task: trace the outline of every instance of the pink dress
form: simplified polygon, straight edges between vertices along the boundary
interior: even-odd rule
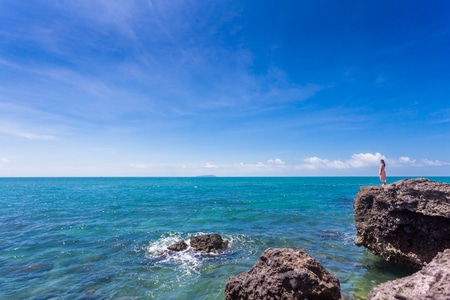
[[[380,169],[379,173],[380,181],[384,183],[386,182],[386,176],[385,167],[382,165],[380,165]]]

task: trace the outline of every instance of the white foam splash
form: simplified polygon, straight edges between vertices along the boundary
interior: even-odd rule
[[[147,257],[151,258],[153,257],[157,257],[161,255],[161,253],[168,249],[167,248],[167,247],[179,241],[183,240],[183,238],[180,233],[168,233],[170,234],[163,235],[157,240],[153,242],[151,242],[149,246],[146,249]]]
[[[180,274],[190,276],[188,275],[200,274],[201,260],[200,255],[191,251],[189,239],[184,238],[181,233],[170,233],[161,236],[158,240],[151,242],[146,249],[146,257],[152,261],[152,264],[159,265],[170,265],[176,268]],[[176,252],[167,250],[168,246],[185,239],[186,244],[188,244],[188,248],[185,250]]]
[[[163,234],[156,240],[150,242],[148,246],[144,247],[146,258],[149,259],[149,264],[154,265],[168,267],[176,269],[178,273],[181,277],[185,276],[200,275],[202,266],[205,262],[220,256],[233,253],[234,247],[242,248],[242,244],[247,244],[249,237],[244,235],[224,235],[223,238],[228,240],[230,248],[226,251],[221,253],[210,253],[206,254],[193,251],[190,246],[190,238],[197,235],[206,234],[203,232],[199,232],[191,234],[185,234],[177,232]],[[183,240],[184,240],[189,247],[183,251],[171,251],[167,249],[169,246]]]

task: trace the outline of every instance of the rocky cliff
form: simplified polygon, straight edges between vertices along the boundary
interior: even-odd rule
[[[406,179],[384,186],[361,187],[355,199],[354,204],[355,225],[357,230],[355,243],[360,246],[364,246],[376,254],[380,255],[387,260],[422,268],[433,259],[437,254],[450,247],[450,184],[441,183],[422,178],[417,179]]]

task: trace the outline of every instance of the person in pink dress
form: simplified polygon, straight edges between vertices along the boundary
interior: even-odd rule
[[[380,180],[383,184],[384,185],[386,185],[386,177],[385,166],[385,162],[382,158],[380,162],[379,176]]]

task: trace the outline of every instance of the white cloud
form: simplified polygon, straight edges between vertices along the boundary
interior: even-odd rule
[[[302,165],[297,168],[302,169],[315,169],[322,168],[337,169],[360,168],[375,166],[379,164],[380,160],[386,158],[378,152],[374,154],[370,153],[365,153],[353,154],[350,159],[344,161],[340,160],[334,160],[324,159],[317,157],[310,157],[305,159],[306,164]]]
[[[286,168],[286,164],[283,160],[279,158],[273,159],[268,159],[266,163],[262,162],[250,163],[241,162],[237,163],[233,163],[215,164],[208,162],[203,164],[201,168],[212,169],[218,169],[225,174],[243,174],[247,173],[250,174],[254,172],[259,173],[264,172],[268,172],[268,173],[279,170],[283,170]],[[188,168],[187,166],[183,166],[183,168]]]
[[[327,159],[322,159],[318,157],[310,157],[303,160],[307,163],[300,167],[300,169],[306,168],[309,169],[326,168],[343,169],[347,168],[350,166],[346,163],[338,160],[331,161]]]
[[[315,156],[304,159],[305,163],[296,167],[296,169],[307,169],[311,170],[318,169],[356,169],[370,167],[374,167],[378,165],[381,159],[384,159],[388,165],[396,168],[407,167],[438,167],[450,165],[450,163],[437,160],[422,159],[420,163],[415,159],[406,156],[402,156],[397,159],[393,158],[387,159],[383,154],[376,152],[378,153],[363,153],[353,154],[349,160],[335,160],[323,159]]]
[[[438,160],[433,161],[428,159],[422,159],[422,163],[426,166],[437,166],[435,167],[446,165],[450,165],[450,163],[443,162]]]
[[[248,167],[252,168],[256,167],[258,168],[265,167],[265,164],[261,162],[255,163],[257,164],[253,163],[254,164],[250,163],[246,163],[240,162],[239,165],[241,167],[250,168]]]
[[[346,161],[351,167],[356,168],[360,168],[365,167],[374,166],[379,164],[381,159],[385,159],[385,157],[381,154],[377,152],[377,153],[374,154],[370,153],[365,153],[353,154],[350,160]]]
[[[285,165],[285,162],[278,158],[274,158],[276,159],[270,159],[267,161],[269,164],[284,165]]]
[[[213,164],[212,164],[208,162],[204,164],[204,168],[211,169],[217,168],[220,166]]]
[[[415,164],[416,162],[416,160],[415,159],[411,159],[408,157],[401,157],[398,159],[399,163],[406,164]]]

